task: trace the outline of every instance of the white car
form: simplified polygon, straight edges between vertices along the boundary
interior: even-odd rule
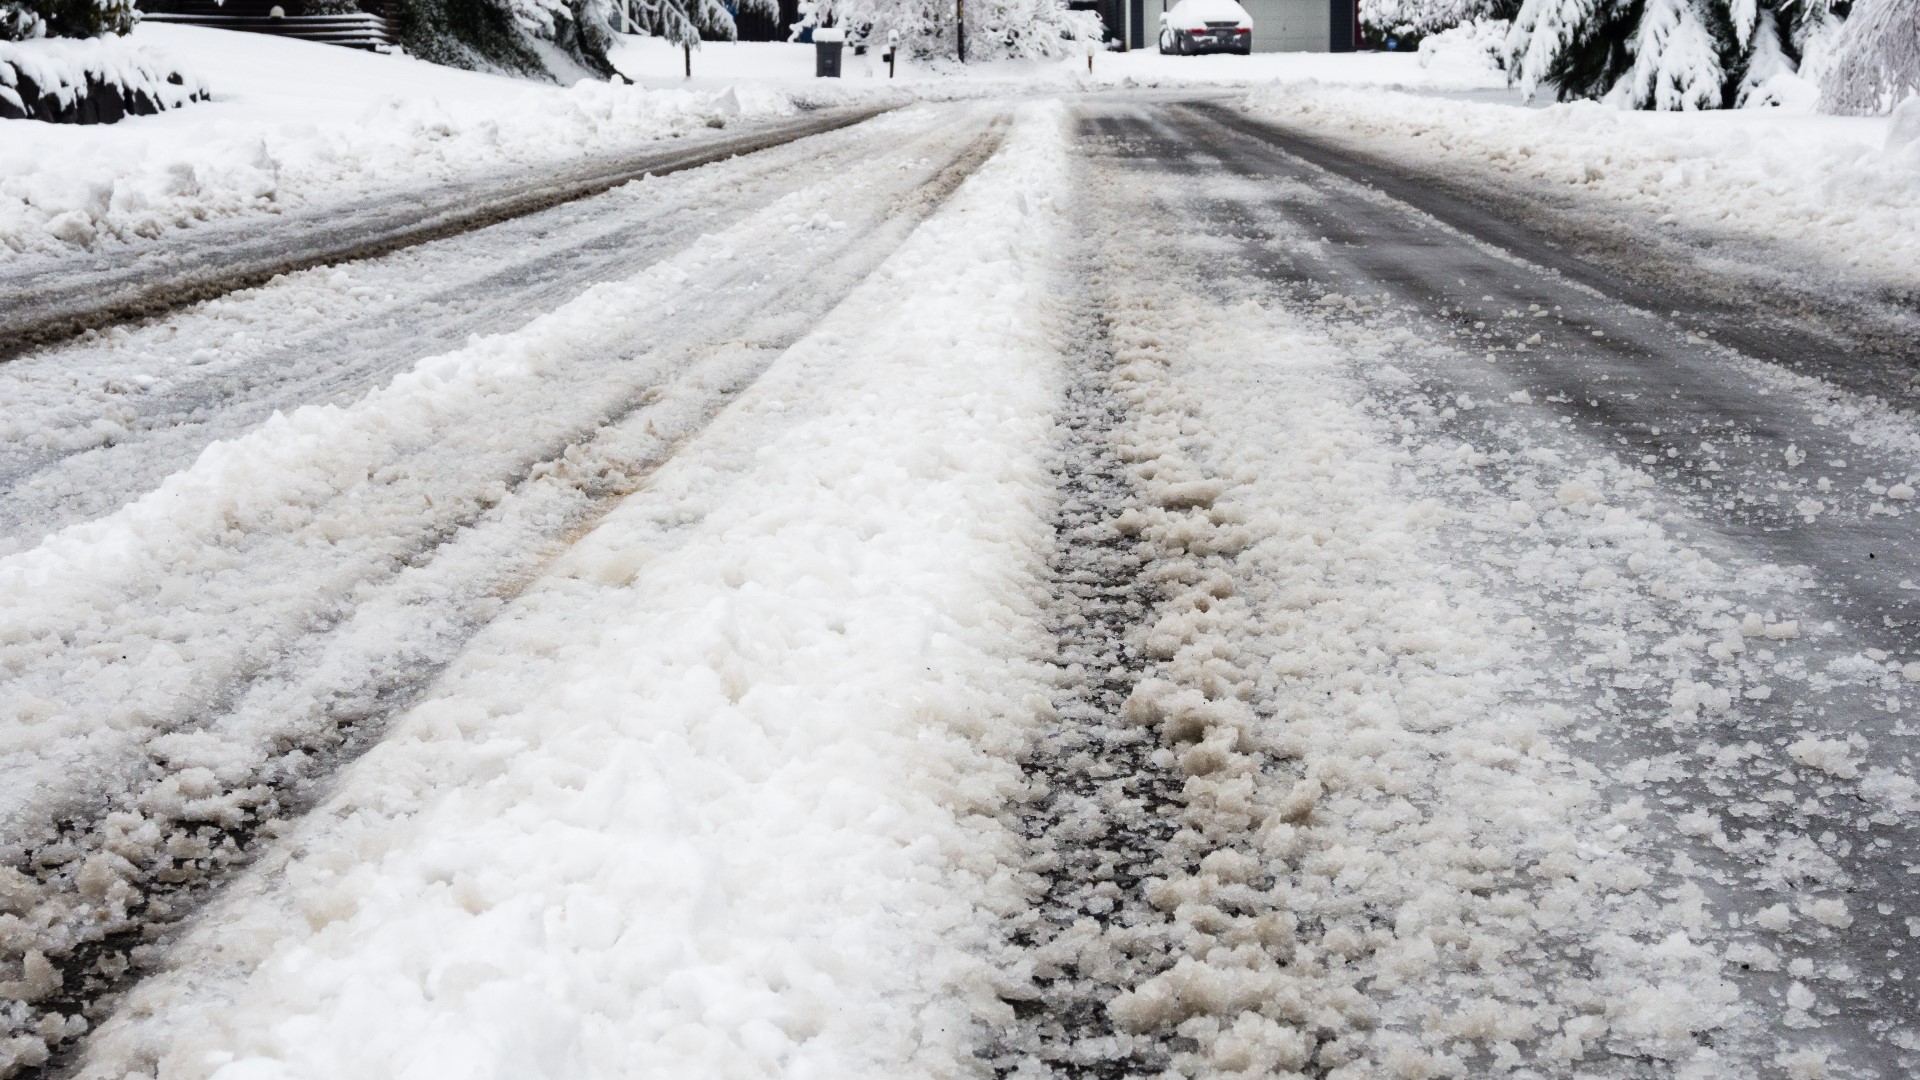
[[[1251,15],[1235,0],[1181,0],[1172,9],[1161,16],[1159,51],[1163,54],[1189,55],[1212,52],[1251,53]]]

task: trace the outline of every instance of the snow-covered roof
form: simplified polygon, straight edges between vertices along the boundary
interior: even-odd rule
[[[1245,25],[1251,25],[1251,18],[1245,8],[1235,0],[1182,0],[1168,14],[1169,20],[1176,24],[1189,20],[1201,22],[1221,22],[1232,21]]]

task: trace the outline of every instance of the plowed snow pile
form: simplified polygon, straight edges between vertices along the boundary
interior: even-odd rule
[[[300,41],[190,27],[151,25],[136,31],[135,42],[204,76],[213,100],[191,109],[94,127],[10,122],[0,149],[0,262],[25,253],[64,254],[150,239],[209,218],[282,214],[308,206],[362,199],[377,202],[387,192],[533,166],[561,164],[739,120],[785,116],[796,111],[789,95],[753,83],[717,91],[664,90],[593,81],[563,88]]]
[[[1540,108],[1449,100],[1389,91],[1291,85],[1256,92],[1247,99],[1247,108],[1358,149],[1481,184],[1491,180],[1554,188],[1572,210],[1620,216],[1651,239],[1666,231],[1744,242],[1813,255],[1841,274],[1912,290],[1920,282],[1920,112],[1899,125],[1888,119],[1803,116],[1779,109],[1689,113],[1632,112],[1585,101]]]
[[[1048,531],[1046,451],[1054,376],[1045,278],[1065,157],[1058,105],[1026,112],[1001,152],[880,271],[473,644],[436,691],[345,777],[341,790],[179,950],[174,971],[148,982],[94,1045],[88,1075],[268,1077],[512,1073],[517,1076],[940,1075],[960,1068],[977,1017],[999,1018],[991,966],[997,914],[1021,902],[1008,874],[1017,842],[994,817],[1022,783],[1016,764],[1042,687],[1038,617]]]

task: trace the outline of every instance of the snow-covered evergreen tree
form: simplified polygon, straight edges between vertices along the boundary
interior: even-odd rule
[[[45,32],[45,23],[31,5],[17,0],[0,0],[0,41],[26,40],[43,36]]]
[[[1849,114],[1873,114],[1888,111],[1908,97],[1920,96],[1920,0],[1861,0],[1833,44],[1832,55],[1821,80],[1821,105],[1828,111]]]
[[[399,0],[391,9],[402,46],[410,53],[433,62],[479,70],[489,70],[547,78],[563,77],[569,73],[552,71],[543,53],[549,45],[584,70],[605,76],[613,71],[605,53],[611,42],[611,10],[607,0]]]
[[[625,32],[663,37],[677,44],[697,46],[702,38],[732,40],[737,34],[734,13],[718,0],[612,0],[614,24]],[[778,16],[778,0],[741,0],[740,9]]]
[[[1425,36],[1454,27],[1485,20],[1511,19],[1518,9],[1518,0],[1360,0],[1360,18],[1362,26],[1378,35]]]
[[[611,0],[618,15],[615,22],[626,32],[665,38],[676,44],[699,46],[702,37],[731,40],[736,32],[732,14],[720,0]],[[741,0],[740,10],[775,15],[781,11],[777,0]]]
[[[948,0],[817,0],[802,5],[802,27],[839,26],[847,32],[849,43],[869,43],[880,46],[894,39],[906,54],[921,59],[954,57],[958,54],[957,7],[964,7],[967,59],[973,60],[1052,57],[1084,53],[1097,45],[1103,31],[1097,14],[1070,11],[1063,0]]]
[[[1722,104],[1722,85],[1727,78],[1718,37],[1709,22],[1715,12],[1697,0],[1647,0],[1628,41],[1632,62],[1623,80],[1616,84],[1614,94],[1632,101],[1636,107],[1666,110],[1710,109]],[[1753,0],[1736,0],[1751,6]]]
[[[128,33],[138,19],[132,0],[0,0],[0,40],[24,40],[43,36],[85,38]]]
[[[1561,100],[1596,97],[1646,109],[1687,110],[1776,101],[1767,85],[1778,76],[1795,72],[1808,53],[1818,49],[1837,21],[1835,0],[1523,0],[1508,35],[1505,51],[1509,72],[1528,95],[1549,86]]]

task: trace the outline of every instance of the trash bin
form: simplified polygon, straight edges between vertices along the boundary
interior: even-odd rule
[[[835,27],[813,29],[812,38],[816,51],[816,77],[841,78],[841,66],[845,35],[842,29]]]

